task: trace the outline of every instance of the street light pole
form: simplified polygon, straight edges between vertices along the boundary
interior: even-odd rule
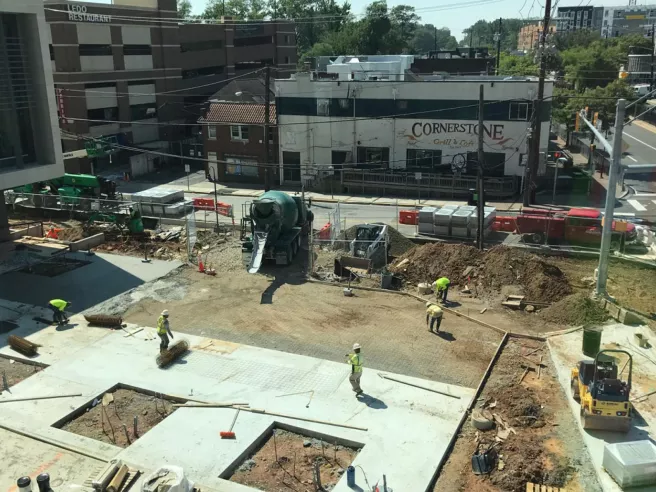
[[[651,33],[652,41],[651,58],[650,69],[650,91],[653,91],[654,87],[654,52],[656,49],[655,31],[656,25],[652,23],[652,29]]]
[[[496,43],[496,66],[495,75],[499,75],[500,59],[501,34],[502,24],[502,18],[499,18],[498,30],[496,34],[494,35]]]

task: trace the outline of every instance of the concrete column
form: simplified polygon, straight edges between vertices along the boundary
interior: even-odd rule
[[[9,240],[9,232],[8,215],[6,205],[3,198],[0,202],[0,242]],[[2,192],[0,189],[0,195]]]

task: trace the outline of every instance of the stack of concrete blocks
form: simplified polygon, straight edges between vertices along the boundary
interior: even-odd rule
[[[472,210],[469,210],[470,207],[465,206],[463,207],[459,207],[451,216],[451,236],[461,238],[465,238],[469,237],[469,225],[470,217],[472,214]]]
[[[419,210],[418,217],[418,232],[421,234],[427,234],[434,235],[433,218],[436,208],[434,207],[424,207]]]
[[[132,195],[132,201],[137,202],[142,215],[147,216],[178,216],[183,215],[193,210],[193,203],[189,200],[185,200],[183,191],[164,188],[155,188],[139,192]]]
[[[488,237],[491,232],[492,225],[496,217],[496,207],[484,207],[484,237]],[[470,237],[476,238],[478,233],[478,211],[479,210],[475,209],[470,217]]]
[[[458,208],[453,206],[447,207],[445,206],[440,209],[435,211],[433,225],[434,223],[434,234],[438,236],[451,236],[451,218],[453,214]]]
[[[630,487],[647,487],[656,485],[656,446],[649,440],[643,440],[641,441],[625,442],[605,445],[602,464],[603,468],[610,474],[618,485],[623,489]]]

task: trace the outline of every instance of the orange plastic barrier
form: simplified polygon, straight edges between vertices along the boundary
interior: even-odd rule
[[[326,240],[330,239],[331,235],[331,226],[330,222],[324,225],[321,229],[318,234],[318,238],[322,240]]]
[[[418,210],[399,210],[399,222],[403,224],[414,225],[418,224]]]
[[[223,202],[217,202],[216,209],[217,213],[224,216],[229,217],[233,217],[233,206]]]
[[[193,198],[193,205],[196,210],[214,210],[214,201],[213,199],[201,198]]]

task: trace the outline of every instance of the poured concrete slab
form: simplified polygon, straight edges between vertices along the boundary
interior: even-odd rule
[[[167,261],[153,260],[149,263],[142,263],[142,258],[100,253],[89,256],[81,252],[66,254],[67,258],[89,263],[68,272],[52,277],[20,272],[13,272],[3,275],[0,284],[0,299],[40,306],[46,306],[51,299],[58,298],[64,299],[73,303],[68,311],[79,312],[140,285],[165,275],[182,264],[178,261]]]
[[[656,395],[652,395],[652,401],[648,398],[633,403],[640,416],[634,419],[632,429],[627,433],[590,430],[584,430],[579,422],[579,427],[604,491],[613,492],[622,490],[602,467],[605,443],[621,443],[649,439],[653,440],[656,436],[656,413],[653,406]],[[633,356],[633,383],[631,393],[632,400],[655,389],[653,384],[656,379],[656,366],[649,359],[656,360],[656,348],[641,349],[634,345],[634,333],[652,333],[646,325],[637,327],[620,324],[610,324],[603,327],[602,338],[602,348],[627,350]],[[572,397],[570,382],[570,370],[581,360],[589,358],[582,354],[582,329],[568,334],[553,337],[548,340],[553,361],[558,373],[558,378],[566,393],[574,416],[578,421],[580,413],[580,406]],[[654,491],[656,487],[631,488],[636,491],[650,490]]]
[[[248,490],[224,480],[235,466],[250,452],[256,439],[277,424],[295,431],[324,439],[357,443],[364,446],[352,464],[362,466],[370,480],[380,480],[385,473],[389,485],[397,490],[426,490],[475,390],[397,375],[393,377],[415,384],[426,386],[459,397],[453,398],[380,378],[376,372],[365,368],[361,384],[366,394],[356,398],[348,381],[350,366],[324,360],[193,336],[185,336],[193,350],[163,371],[154,364],[160,340],[148,339],[146,330],[127,338],[122,330],[109,332],[94,341],[83,337],[80,329],[70,334],[79,334],[83,348],[70,353],[71,340],[38,333],[34,338],[50,336],[51,366],[11,388],[13,397],[81,392],[81,397],[23,402],[1,403],[5,395],[0,396],[0,420],[48,439],[87,450],[109,459],[114,455],[144,469],[153,469],[164,463],[181,465],[194,480],[214,490]],[[269,415],[241,412],[234,429],[237,440],[220,440],[219,431],[229,428],[235,409],[181,408],[124,450],[51,427],[55,423],[66,419],[76,408],[87,404],[118,383],[154,392],[214,402],[244,402],[267,411],[367,428],[363,431]],[[334,490],[349,491],[343,477]],[[362,473],[358,475],[358,485],[365,489]],[[69,354],[65,357],[57,356],[57,352]]]

